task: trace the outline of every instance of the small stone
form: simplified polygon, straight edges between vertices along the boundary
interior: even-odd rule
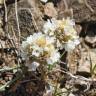
[[[54,18],[57,17],[57,12],[53,4],[54,3],[47,3],[44,8],[44,13],[46,16]]]
[[[88,61],[82,62],[84,64],[80,66],[78,68],[79,73],[80,72],[86,72],[90,73],[90,62]]]

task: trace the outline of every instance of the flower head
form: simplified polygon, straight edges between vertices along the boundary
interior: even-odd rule
[[[56,50],[53,52],[52,52],[50,57],[48,58],[47,59],[47,63],[50,64],[54,64],[54,63],[59,61],[60,57],[60,53]]]
[[[22,47],[24,51],[25,52],[29,53],[27,54],[33,57],[39,58],[42,57],[47,63],[48,64],[49,64],[49,60],[50,60],[50,64],[56,63],[59,59],[60,56],[58,55],[60,55],[58,51],[57,52],[55,46],[56,38],[55,37],[51,37],[47,36],[44,34],[40,32],[36,33],[33,33],[35,34],[28,36],[26,41],[23,41],[22,46]]]
[[[44,24],[44,28],[43,29],[45,30],[43,30],[45,34],[51,36],[51,37],[55,37],[57,42],[57,48],[63,49],[62,48],[66,47],[66,43],[69,47],[69,41],[71,43],[72,41],[72,43],[79,38],[77,35],[77,33],[74,27],[75,27],[75,23],[73,19],[67,18],[68,19],[58,20],[55,19],[49,20]]]
[[[72,41],[69,41],[66,43],[64,47],[66,51],[70,52],[70,51],[74,50],[77,45],[81,43],[80,42],[79,39],[76,39]]]
[[[48,21],[44,24],[43,29],[44,33],[50,36],[53,36],[54,34],[55,29],[56,31],[57,25],[57,20],[55,19],[51,19],[51,22],[50,20],[46,20]]]

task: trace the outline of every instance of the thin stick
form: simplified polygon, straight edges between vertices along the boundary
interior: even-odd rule
[[[73,18],[73,9],[72,8],[70,9],[68,8],[68,3],[67,3],[67,0],[63,0],[64,3],[64,6],[65,6],[65,12],[64,13],[68,11],[71,13],[71,16]],[[62,13],[59,13],[62,14]],[[69,10],[70,10],[70,11]]]
[[[93,81],[96,82],[96,79],[87,78],[85,77],[76,75],[76,76],[69,72],[64,71],[63,67],[61,71],[61,69],[55,69],[52,71],[50,72],[57,72],[58,71],[66,74],[75,79],[81,80],[89,82]]]
[[[18,41],[18,56],[20,56],[20,39],[21,35],[19,22],[18,15],[17,4],[17,0],[15,0],[15,6],[16,18],[18,31],[19,35],[17,36],[19,36]],[[18,58],[18,67],[20,64],[20,58]]]
[[[66,0],[63,0],[65,6],[65,10],[68,10],[68,5]]]
[[[16,15],[16,19],[17,23],[16,21],[18,30],[19,35],[18,42],[19,53],[20,55],[20,39],[21,35],[19,22],[18,15],[17,4],[17,0],[15,0],[15,9]]]
[[[7,8],[5,0],[4,0],[4,4],[5,10],[5,21],[7,24],[8,19],[7,18]]]
[[[4,56],[3,50],[3,46],[1,41],[0,39],[0,43],[2,51],[1,50],[2,55],[0,56]]]
[[[91,6],[90,6],[86,0],[84,0],[84,2],[87,8],[93,13],[94,11]]]

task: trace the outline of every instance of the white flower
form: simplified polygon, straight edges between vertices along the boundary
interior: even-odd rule
[[[45,3],[49,0],[39,0]]]
[[[39,57],[40,55],[40,54],[39,50],[33,50],[32,53],[33,56]]]
[[[73,26],[75,26],[75,20],[74,19],[70,19],[69,17],[66,19],[62,19],[66,21],[66,25]]]
[[[62,19],[64,20],[60,21],[60,25],[61,29],[63,26],[64,31],[64,34],[67,36],[71,36],[73,38],[77,36],[77,33],[75,29],[74,30],[75,23],[73,19],[68,18],[66,19]]]
[[[32,55],[33,56],[39,57],[42,52],[43,54],[43,49],[37,45],[31,46],[32,50],[33,48]]]
[[[59,52],[55,50],[56,51],[52,52],[50,57],[48,58],[47,59],[47,63],[49,64],[53,64],[59,61],[60,59],[60,53]]]
[[[23,41],[21,46],[23,47],[20,47],[24,50],[26,50],[26,49],[28,45],[29,44],[25,41]]]
[[[47,36],[46,37],[47,44],[54,44],[55,41],[56,43],[56,38],[55,37],[51,37]]]
[[[51,21],[49,20],[44,24],[43,29],[44,33],[50,35],[50,36],[54,35],[54,31],[55,31],[57,27],[57,23],[56,23],[55,19],[51,19]]]
[[[23,60],[28,59],[28,57],[26,53],[27,52],[21,52],[21,54],[20,54]]]
[[[34,61],[35,62],[30,63],[32,64],[27,64],[28,70],[29,71],[36,71],[36,70],[39,66],[40,64],[39,63]]]
[[[48,87],[45,87],[46,91],[47,92],[43,95],[46,96],[52,96],[52,95],[54,91],[55,90],[53,86],[49,85]]]
[[[57,48],[62,49],[63,48],[65,43],[68,43],[67,45],[69,46],[69,42],[74,40],[78,38],[77,33],[74,27],[75,25],[75,21],[74,20],[69,18],[61,20],[57,20],[53,18],[54,19],[49,20],[45,23],[43,27],[43,31],[45,34],[55,38]]]
[[[61,44],[59,40],[57,40],[56,44],[58,49],[61,48],[59,49],[63,49],[63,45]]]
[[[74,38],[74,43],[75,45],[79,45],[80,43],[80,42],[79,38],[75,39]]]
[[[58,51],[57,49],[56,51],[56,47],[55,49],[56,45],[55,47],[56,39],[55,37],[50,37],[40,32],[39,33],[35,33],[32,35],[26,38],[28,39],[25,41],[23,41],[22,45],[23,47],[21,48],[25,49],[25,52],[29,54],[27,55],[30,56],[35,57],[33,56],[40,58],[38,57],[43,56],[45,61],[47,61],[48,64],[50,62],[52,64],[58,61],[60,56],[60,55]]]
[[[65,50],[69,52],[75,49],[75,48],[79,43],[80,45],[80,41],[77,39],[72,41],[71,40],[67,42],[64,46]]]
[[[74,48],[75,50],[75,45],[73,41],[68,41],[64,46],[66,51],[68,51],[68,52],[73,50]]]
[[[27,44],[31,44],[33,41],[33,36],[31,34],[28,38],[27,36],[27,41],[26,42]]]

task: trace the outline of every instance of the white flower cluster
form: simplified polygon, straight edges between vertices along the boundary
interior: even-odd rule
[[[44,61],[45,60],[47,63],[48,64],[53,64],[57,62],[58,62],[58,61],[60,57],[60,53],[56,49],[54,45],[56,41],[56,38],[52,37],[50,37],[40,32],[36,33],[33,33],[35,34],[28,36],[30,37],[27,37],[26,41],[23,41],[22,43],[22,47],[23,51],[27,53],[29,55],[34,57],[34,55],[37,59],[38,58],[42,57]]]
[[[73,19],[67,18],[68,19],[59,20],[53,19],[49,20],[44,24],[43,28],[43,32],[47,35],[52,36],[50,37],[55,37],[57,40],[57,47],[64,48],[67,50],[65,51],[70,51],[74,49],[80,42],[79,41],[79,36],[78,38],[77,33],[74,27],[75,25],[75,23]]]
[[[26,41],[23,41],[22,43],[22,47],[23,51],[28,55],[26,56],[30,56],[39,59],[37,58],[41,58],[48,64],[52,64],[57,63],[60,59],[60,54],[58,50],[62,48],[65,48],[66,51],[69,51],[74,49],[80,42],[79,42],[77,34],[74,27],[75,26],[75,22],[69,18],[61,20],[52,19],[51,21],[49,20],[44,24],[43,28],[43,32],[33,33],[35,34],[28,36],[30,37],[27,37]],[[36,69],[39,65],[38,59],[35,63],[35,61],[31,63],[33,65],[30,65],[31,70],[35,71]]]

